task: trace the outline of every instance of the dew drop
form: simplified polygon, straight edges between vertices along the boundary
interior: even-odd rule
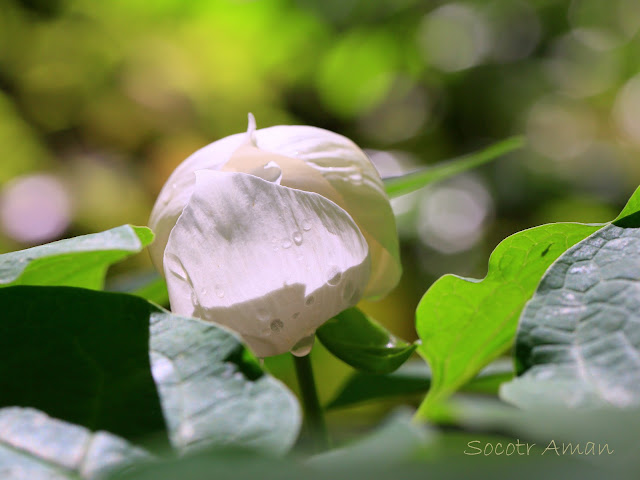
[[[257,318],[260,320],[266,320],[269,316],[269,315],[266,309],[262,308],[259,308],[257,311]]]
[[[279,319],[273,319],[270,324],[270,328],[272,332],[277,333],[281,331],[284,327],[284,323]]]
[[[292,245],[292,241],[287,238],[282,241],[282,248],[287,249],[291,247]]]
[[[305,337],[304,337],[293,346],[291,350],[292,354],[299,357],[305,356],[309,354],[314,344],[315,338],[315,333],[313,333]]]
[[[222,287],[218,285],[216,285],[214,289],[217,297],[222,298],[225,296],[225,293]]]
[[[315,300],[316,299],[312,296],[308,296],[305,301],[305,305],[310,306],[314,304]]]
[[[303,241],[302,233],[298,231],[295,231],[293,235],[293,239],[296,245],[301,245]]]
[[[311,222],[305,219],[306,220],[303,220],[301,225],[304,231],[308,231],[311,230],[312,227]]]
[[[327,284],[333,286],[337,285],[340,281],[342,277],[342,273],[340,271],[337,266],[332,266],[329,270],[327,275],[329,279],[328,278]]]

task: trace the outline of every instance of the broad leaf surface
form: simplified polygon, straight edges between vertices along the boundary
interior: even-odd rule
[[[140,251],[153,240],[153,233],[148,228],[125,225],[104,232],[76,237],[55,242],[20,251],[0,255],[0,287],[15,285],[72,286],[99,290],[103,288],[106,271],[110,265]]]
[[[286,451],[294,441],[299,428],[300,414],[296,399],[280,382],[265,374],[235,335],[220,327],[193,319],[174,316],[136,296],[65,287],[40,287],[19,286],[0,289],[0,304],[4,309],[0,325],[0,406],[29,406],[66,421],[84,426],[92,430],[103,429],[130,439],[165,431],[165,419],[171,442],[180,449],[208,444],[248,446],[278,452]]]
[[[521,376],[502,387],[502,398],[524,407],[560,403],[571,407],[608,405],[623,407],[640,404],[640,228],[623,228],[610,224],[570,249],[549,269],[522,315],[516,341],[516,358]]]
[[[41,412],[30,408],[9,407],[0,409],[0,477],[4,480],[77,479],[91,480],[104,477],[111,471],[150,458],[143,450],[134,447],[124,440],[109,433],[100,431],[94,433],[85,428],[52,418]]]
[[[423,360],[408,361],[396,371],[389,374],[379,375],[357,372],[350,376],[336,396],[328,405],[328,409],[349,407],[364,402],[379,400],[393,397],[420,394],[426,394],[431,384],[431,371],[429,367]],[[513,362],[509,359],[498,359],[478,373],[470,382],[460,387],[462,391],[492,394],[496,394],[500,385],[504,382],[513,379]]]
[[[419,303],[416,314],[416,327],[423,344],[417,350],[430,364],[433,377],[430,391],[420,410],[421,415],[428,416],[430,406],[444,399],[470,380],[484,367],[507,350],[511,345],[516,331],[518,318],[527,300],[532,296],[539,281],[546,270],[565,250],[599,229],[599,226],[570,223],[545,225],[520,232],[509,237],[499,244],[490,257],[487,277],[482,280],[467,279],[452,275],[446,275],[433,284]]]
[[[164,430],[164,423],[160,403],[151,374],[148,349],[150,304],[136,297],[67,287],[44,287],[19,286],[0,289],[0,304],[3,310],[0,322],[0,406],[28,406],[41,410],[54,417],[95,430],[105,430],[130,439]]]
[[[397,177],[388,178],[384,180],[385,188],[387,193],[391,198],[410,193],[432,183],[444,180],[494,160],[501,156],[518,149],[522,148],[524,141],[521,137],[513,137],[494,144],[480,151],[455,159],[443,162],[421,170]]]
[[[262,371],[256,359],[240,342],[236,335],[223,328],[191,318],[180,317],[163,312],[156,312],[151,317],[151,355],[154,377],[157,383],[173,445],[181,449],[209,444],[251,447],[279,454],[286,452],[296,440],[301,421],[300,409],[296,399],[280,382]]]
[[[316,333],[318,338],[327,349],[335,356],[356,369],[371,373],[389,373],[395,370],[407,360],[416,349],[416,345],[409,344],[396,337],[360,310],[354,307],[344,311],[321,326]]]

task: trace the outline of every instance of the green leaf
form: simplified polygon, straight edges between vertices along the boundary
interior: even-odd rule
[[[54,417],[95,430],[102,429],[130,439],[164,430],[164,423],[160,403],[151,374],[148,349],[149,337],[149,303],[136,297],[65,287],[43,287],[17,286],[0,289],[0,304],[3,310],[0,325],[0,406],[29,406],[41,410]]]
[[[419,411],[420,416],[427,417],[431,406],[443,400],[475,376],[481,369],[506,351],[511,345],[516,331],[518,318],[525,303],[533,294],[540,279],[546,270],[564,251],[600,228],[600,226],[565,223],[545,225],[520,232],[509,237],[499,244],[490,257],[488,273],[484,280],[467,279],[452,275],[446,275],[434,283],[419,303],[416,314],[416,329],[423,343],[417,350],[430,364],[433,374],[431,389]]]
[[[148,271],[139,273],[121,275],[111,279],[106,288],[106,290],[124,293],[129,293],[143,298],[160,306],[169,306],[169,299],[166,281],[156,271]]]
[[[406,362],[397,371],[384,375],[379,375],[356,372],[348,379],[334,399],[327,405],[327,409],[331,409],[349,407],[363,402],[417,394],[424,394],[428,391],[431,384],[431,371],[428,365],[420,360]],[[509,359],[499,359],[482,370],[468,383],[460,389],[469,392],[496,394],[500,384],[513,378],[513,362]]]
[[[153,241],[153,233],[148,228],[125,225],[104,232],[76,237],[47,244],[20,251],[0,255],[0,287],[16,285],[75,286],[99,290],[103,288],[106,271],[110,265],[140,251]]]
[[[241,343],[236,335],[218,326],[195,319],[179,317],[165,312],[155,312],[151,320],[151,354],[154,376],[160,393],[172,443],[181,450],[204,445],[232,445],[255,448],[278,454],[285,453],[296,440],[301,422],[300,407],[294,395],[277,380],[263,372],[256,359]]]
[[[0,304],[4,308],[0,326],[0,406],[31,406],[56,417],[94,430],[103,429],[130,439],[165,431],[165,419],[170,439],[178,449],[208,444],[248,446],[278,452],[286,451],[296,438],[300,423],[300,412],[296,399],[280,382],[265,374],[236,336],[223,328],[194,319],[173,316],[139,297],[74,288],[17,286],[0,289]]]
[[[623,228],[631,227],[633,228],[640,227],[640,187],[638,187],[620,214],[612,223]]]
[[[342,469],[346,466],[375,464],[388,466],[411,458],[419,448],[429,443],[435,436],[434,432],[428,430],[422,425],[412,422],[413,412],[408,409],[402,409],[395,412],[376,429],[352,444],[317,455],[311,458],[308,463],[312,466],[329,472]]]
[[[484,280],[466,279],[451,275],[446,275],[433,284],[421,300],[416,313],[416,328],[422,344],[417,351],[430,363],[433,374],[432,386],[418,413],[422,418],[427,418],[437,409],[437,405],[469,380],[482,368],[510,347],[517,328],[517,321],[525,304],[532,296],[544,272],[566,250],[600,229],[603,225],[586,225],[574,223],[558,223],[538,227],[520,232],[509,237],[499,244],[490,257],[488,273]],[[623,221],[633,225],[640,207],[640,187],[633,195],[615,222]]]
[[[385,188],[387,193],[391,198],[413,192],[429,184],[443,180],[484,164],[494,160],[503,155],[522,148],[525,143],[523,137],[518,136],[507,139],[494,144],[478,152],[463,156],[459,158],[443,162],[434,166],[404,175],[397,177],[388,178],[384,180]]]
[[[135,448],[122,439],[106,432],[92,432],[85,428],[52,418],[41,412],[30,408],[9,407],[0,409],[0,470],[3,480],[66,479],[90,479],[102,478],[110,472],[149,458],[148,454],[139,448]]]
[[[158,275],[155,278],[131,292],[133,294],[141,297],[161,306],[169,306],[169,297],[166,280]]]
[[[318,338],[327,349],[338,358],[354,368],[371,373],[390,373],[402,365],[411,355],[417,347],[401,340],[394,336],[384,328],[357,308],[351,308],[344,311],[320,327],[316,333]]]
[[[523,407],[558,403],[573,407],[609,405],[624,407],[640,404],[640,228],[624,228],[610,224],[568,250],[545,274],[535,294],[523,312],[516,340],[516,358],[521,376],[503,386],[501,393],[504,399]]]

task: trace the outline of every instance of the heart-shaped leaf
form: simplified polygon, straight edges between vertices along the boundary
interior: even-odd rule
[[[367,372],[380,374],[392,372],[402,365],[411,355],[416,350],[417,346],[405,342],[394,336],[384,328],[357,308],[350,308],[328,321],[317,330],[317,337],[332,354],[354,368]]]
[[[107,432],[92,432],[85,428],[52,418],[41,412],[30,408],[9,407],[0,409],[0,471],[3,480],[76,479],[93,479],[102,478],[112,471],[151,457],[146,452]]]
[[[429,184],[444,180],[494,160],[501,156],[521,148],[524,144],[524,139],[521,137],[513,137],[494,144],[480,151],[462,157],[437,164],[415,172],[410,173],[397,177],[392,177],[384,179],[385,189],[387,193],[391,198],[403,195],[417,190]]]
[[[125,225],[104,232],[76,237],[55,242],[20,251],[0,255],[0,287],[15,285],[72,286],[99,290],[103,288],[106,272],[109,266],[135,253],[139,252],[153,240],[153,233],[148,228]]]
[[[622,228],[615,225],[608,225],[563,254],[544,276],[535,294],[522,314],[516,342],[516,357],[521,376],[503,386],[501,393],[503,398],[520,406],[526,407],[560,403],[571,407],[609,405],[624,407],[640,404],[640,228]]]

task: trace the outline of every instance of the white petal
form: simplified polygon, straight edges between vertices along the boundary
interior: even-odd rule
[[[300,340],[310,335],[325,321],[358,301],[368,281],[370,268],[367,244],[355,223],[344,210],[320,195],[281,186],[248,174],[204,170],[196,172],[196,185],[188,204],[170,235],[165,254],[164,265],[172,309],[176,313],[194,316],[228,326],[240,334],[258,356],[270,356],[288,351]]]
[[[149,247],[152,260],[157,270],[163,273],[163,255],[171,231],[175,225],[178,218],[192,195],[195,184],[195,171],[204,169],[219,170],[239,147],[247,143],[247,134],[243,133],[227,137],[212,143],[195,152],[179,165],[166,182],[156,201],[149,220],[149,227],[154,231],[155,240]]]
[[[308,171],[304,174],[287,175],[287,168],[283,168],[282,185],[322,193],[346,210],[359,226],[369,245],[372,262],[372,274],[364,295],[369,298],[383,296],[396,286],[401,276],[398,239],[394,216],[382,182],[377,172],[364,152],[348,138],[326,130],[307,126],[276,126],[255,131],[255,145],[260,149],[275,153],[281,156],[302,160],[310,169],[320,173],[336,193],[331,196],[317,189],[309,189],[303,185],[313,176]]]

